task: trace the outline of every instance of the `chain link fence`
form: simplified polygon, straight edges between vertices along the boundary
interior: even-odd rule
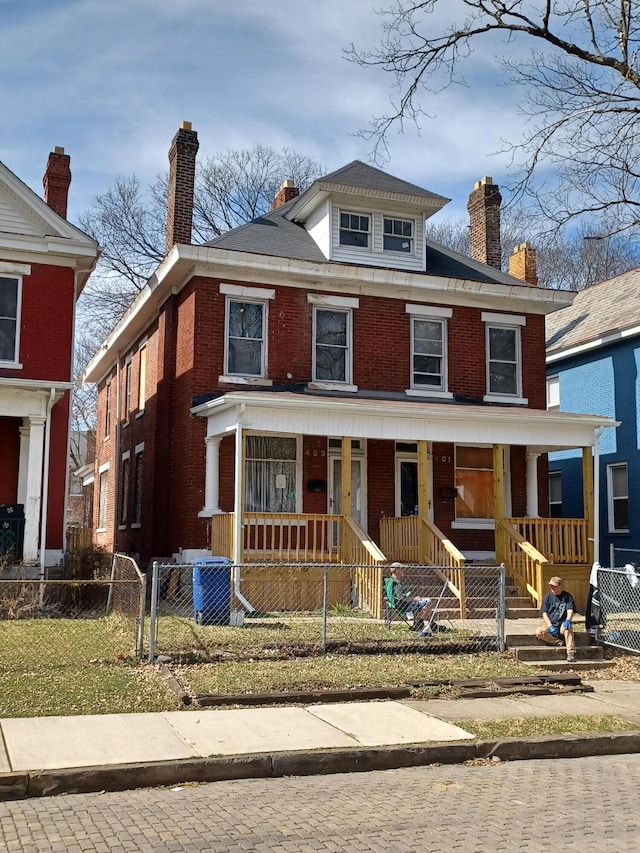
[[[504,619],[505,581],[504,566],[473,566],[463,569],[427,566],[405,566],[403,582],[413,596],[431,598],[433,626],[431,636],[420,637],[418,624],[386,605],[383,582],[389,567],[326,564],[262,563],[234,565],[220,557],[188,564],[153,564],[148,660],[164,655],[185,662],[305,656],[333,650],[367,653],[420,650],[450,652],[504,649]]]
[[[5,670],[29,669],[30,661],[52,666],[79,665],[94,661],[113,661],[143,656],[146,582],[133,559],[123,555],[92,551],[83,562],[82,555],[72,554],[73,565],[63,567],[63,579],[34,579],[24,567],[0,567],[0,665]]]
[[[636,549],[628,549],[616,548],[611,544],[610,551],[610,568],[623,568],[628,564],[633,564],[636,568],[640,563],[640,550]]]
[[[605,644],[636,653],[640,653],[640,575],[631,563],[627,562],[624,568],[606,568],[600,567],[597,571],[597,601],[599,605],[599,625],[597,636]]]

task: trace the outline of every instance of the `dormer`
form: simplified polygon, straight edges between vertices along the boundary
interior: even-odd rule
[[[304,227],[327,260],[355,264],[422,271],[426,269],[424,221],[442,208],[449,199],[397,178],[357,160],[314,182],[310,188],[293,201],[284,216]]]

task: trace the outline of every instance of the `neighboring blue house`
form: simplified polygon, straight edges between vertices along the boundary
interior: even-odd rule
[[[547,407],[565,411],[606,415],[620,422],[619,427],[606,429],[599,442],[599,523],[596,527],[600,562],[608,566],[612,547],[616,549],[614,565],[640,561],[640,419],[638,415],[640,399],[640,267],[578,293],[572,305],[548,316],[546,322],[547,366]],[[563,451],[549,455],[549,495],[550,515],[558,517],[583,517],[581,453]],[[625,551],[639,550],[637,554],[619,553]]]

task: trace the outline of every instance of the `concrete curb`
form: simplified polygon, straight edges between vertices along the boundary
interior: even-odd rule
[[[544,737],[482,741],[475,743],[413,745],[409,746],[319,750],[311,752],[295,752],[143,763],[0,774],[0,801],[66,794],[129,790],[136,788],[176,785],[193,782],[209,782],[256,778],[274,778],[383,770],[439,764],[457,764],[480,759],[492,759],[502,761],[563,758],[640,753],[640,730],[634,732],[557,737]]]

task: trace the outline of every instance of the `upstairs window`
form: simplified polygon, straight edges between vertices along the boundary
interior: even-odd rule
[[[369,215],[365,215],[347,212],[340,212],[340,224],[339,241],[341,246],[351,246],[359,248],[370,248],[370,227],[371,219]]]
[[[0,280],[0,363],[5,362],[13,364],[18,363],[19,351],[19,323],[21,288],[21,278],[2,276]]]
[[[125,425],[129,423],[131,406],[131,394],[132,372],[132,364],[131,357],[128,357],[125,364],[124,373],[124,389],[122,399],[121,419]]]
[[[628,482],[628,472],[626,463],[607,465],[608,508],[609,532],[629,532],[629,505]]]
[[[135,451],[135,470],[134,493],[134,514],[132,526],[140,526],[142,519],[142,504],[143,482],[144,442],[136,446]]]
[[[139,361],[138,384],[138,407],[139,413],[144,412],[146,401],[146,372],[147,352],[146,345],[142,345],[139,350]]]
[[[547,378],[546,383],[546,394],[547,410],[559,410],[560,407],[559,378],[558,374]]]
[[[486,399],[494,401],[515,402],[526,404],[527,400],[522,398],[521,327],[526,326],[526,316],[486,312],[482,312],[482,320],[486,325]]]
[[[435,390],[445,390],[445,320],[412,317],[412,388],[417,388]]]
[[[264,333],[266,325],[266,303],[259,301],[241,301],[233,299],[227,299],[227,340],[225,373],[231,375],[261,377],[265,375],[265,342]]]
[[[347,383],[351,381],[351,312],[347,310],[329,310],[316,308],[314,314],[314,381],[340,382]]]
[[[104,397],[105,401],[104,416],[104,439],[108,438],[110,434],[111,416],[112,383],[110,378],[108,379],[105,386],[105,393]]]
[[[414,240],[414,223],[410,220],[393,219],[385,217],[383,221],[383,247],[384,251],[389,251],[407,253],[413,253],[414,249],[413,238]]]

